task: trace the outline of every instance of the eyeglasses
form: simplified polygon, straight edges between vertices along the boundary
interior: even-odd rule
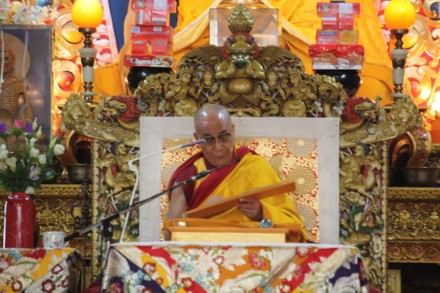
[[[205,139],[204,145],[209,146],[214,146],[216,143],[217,140],[220,145],[229,144],[232,142],[233,138],[231,133],[224,133],[226,134],[222,134],[217,137],[203,137],[204,141]]]

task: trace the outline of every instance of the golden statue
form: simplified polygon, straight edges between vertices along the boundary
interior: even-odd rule
[[[16,44],[16,42],[9,42],[7,37],[4,43],[0,42],[0,48],[4,48],[0,52],[0,58],[3,71],[1,73],[0,82],[1,80],[0,103],[0,122],[4,122],[8,127],[12,126],[14,120],[18,119],[27,122],[32,122],[34,119],[34,115],[29,98],[26,92],[26,84],[22,77],[15,74],[15,68],[19,65],[16,64],[15,51],[11,44]]]

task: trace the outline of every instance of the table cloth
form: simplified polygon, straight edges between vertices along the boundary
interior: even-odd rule
[[[152,242],[150,243],[129,243],[115,244],[111,246],[104,271],[103,290],[109,292],[255,292],[368,292],[366,273],[358,250],[354,247],[338,245],[333,246],[314,244],[294,244],[288,243],[274,244],[209,243],[201,244],[174,242]]]
[[[80,257],[77,251],[72,248],[67,248],[48,250],[42,248],[28,249],[0,249],[0,292],[71,292],[77,290],[78,278],[78,273],[80,266]]]

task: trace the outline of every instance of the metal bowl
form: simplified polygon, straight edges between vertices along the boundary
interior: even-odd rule
[[[91,173],[92,173],[90,164],[73,164],[69,165],[65,165],[65,166],[67,170],[69,181],[74,184],[77,184],[90,183],[92,179]]]
[[[432,187],[436,185],[438,181],[439,177],[440,168],[422,167],[407,167],[402,169],[405,186],[412,187]]]

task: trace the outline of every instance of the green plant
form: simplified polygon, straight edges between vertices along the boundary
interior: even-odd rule
[[[42,131],[36,120],[32,123],[23,124],[22,120],[15,120],[12,129],[9,130],[5,123],[0,123],[0,138],[1,142],[0,149],[0,190],[4,190],[10,192],[24,192],[32,195],[41,183],[52,178],[57,175],[48,167],[56,161],[56,157],[64,153],[64,147],[61,143],[61,136],[55,136],[50,141],[48,145],[40,144],[42,136]]]

